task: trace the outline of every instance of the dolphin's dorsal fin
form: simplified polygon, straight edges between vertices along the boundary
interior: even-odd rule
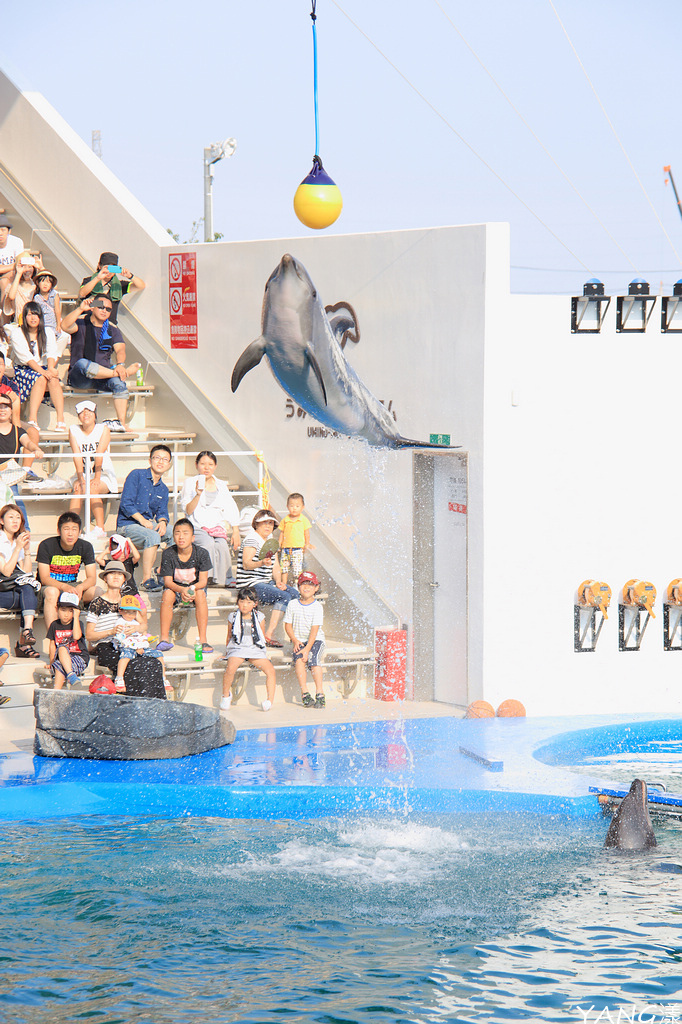
[[[233,370],[231,381],[231,389],[234,394],[244,376],[253,368],[259,364],[266,350],[266,340],[262,335],[247,347],[239,358]]]
[[[343,350],[347,341],[358,342],[360,337],[360,331],[357,316],[352,306],[346,302],[339,302],[325,307],[331,329]]]
[[[321,389],[323,396],[325,405],[328,405],[326,390],[319,365],[315,356],[310,346],[307,346],[305,352],[306,358],[316,377]]]

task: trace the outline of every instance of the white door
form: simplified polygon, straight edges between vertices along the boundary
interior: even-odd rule
[[[466,705],[468,701],[467,617],[467,512],[468,488],[466,455],[434,456],[434,505],[433,522],[434,544],[434,699],[445,702]]]
[[[414,533],[413,566],[414,600],[413,605],[414,699],[435,700],[464,706],[468,703],[467,599],[467,522],[468,486],[466,454],[445,452],[437,454],[414,453]]]

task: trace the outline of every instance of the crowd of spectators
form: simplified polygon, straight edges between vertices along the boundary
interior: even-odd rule
[[[178,498],[183,517],[171,525],[168,488],[163,478],[172,464],[172,453],[164,443],[152,446],[148,467],[130,470],[121,489],[114,535],[107,534],[103,496],[119,492],[110,450],[111,434],[125,432],[127,382],[141,364],[127,363],[125,339],[117,324],[120,301],[146,287],[144,281],[119,263],[116,252],[102,252],[94,274],[83,278],[73,310],[63,313],[55,274],[43,265],[41,252],[28,249],[11,231],[11,221],[0,212],[0,480],[13,490],[0,513],[0,607],[21,612],[21,632],[13,653],[20,658],[40,659],[34,629],[38,589],[43,588],[44,621],[55,688],[73,684],[87,668],[90,648],[98,663],[116,674],[116,690],[126,693],[125,672],[142,658],[157,660],[174,647],[169,635],[176,606],[193,608],[202,654],[214,653],[207,637],[207,587],[237,587],[240,596],[237,619],[230,619],[227,642],[231,651],[246,632],[253,641],[254,662],[270,661],[264,649],[284,646],[275,634],[288,604],[301,596],[287,578],[297,580],[303,569],[303,552],[311,547],[302,494],[290,495],[280,543],[271,539],[279,520],[270,508],[257,510],[245,523],[226,481],[216,476],[217,458],[209,449],[198,453],[195,474],[186,478]],[[98,423],[96,402],[85,397],[74,406],[78,420],[67,432],[74,463],[69,510],[58,517],[56,534],[38,544],[36,577],[33,573],[27,512],[11,475],[14,466],[28,481],[39,481],[32,460],[42,458],[38,410],[47,403],[56,416],[52,431],[66,433],[63,383],[75,389],[104,393],[113,400],[115,417]],[[160,594],[160,641],[151,645],[146,628],[151,595]],[[321,687],[319,640],[310,661],[315,684]],[[94,525],[83,524],[80,517],[87,488]],[[267,670],[268,710],[274,697],[274,672]],[[62,376],[58,365],[68,346],[68,367]],[[268,622],[255,610],[259,604],[270,607]],[[84,633],[78,615],[82,607],[88,608]],[[295,645],[305,646],[286,628]]]

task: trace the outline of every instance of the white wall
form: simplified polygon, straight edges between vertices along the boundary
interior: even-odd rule
[[[669,581],[682,574],[678,524],[682,483],[678,469],[679,383],[682,372],[682,342],[679,335],[660,333],[660,298],[646,334],[615,334],[615,299],[601,335],[570,334],[570,298],[513,296],[506,302],[507,322],[486,335],[485,522],[486,567],[484,696],[494,704],[507,697],[520,698],[532,714],[680,709],[682,654],[662,650],[662,600]],[[573,653],[573,605],[576,588],[586,577],[606,581],[614,591],[611,608],[595,653]],[[656,619],[650,622],[639,653],[619,653],[617,597],[625,582],[633,577],[653,582],[657,588]]]

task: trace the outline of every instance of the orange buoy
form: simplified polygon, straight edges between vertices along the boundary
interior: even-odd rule
[[[526,710],[523,704],[519,701],[515,699],[507,699],[500,704],[496,713],[497,717],[526,717]]]
[[[495,711],[492,705],[486,701],[482,700],[471,702],[466,711],[465,718],[469,719],[486,718],[495,717]]]

